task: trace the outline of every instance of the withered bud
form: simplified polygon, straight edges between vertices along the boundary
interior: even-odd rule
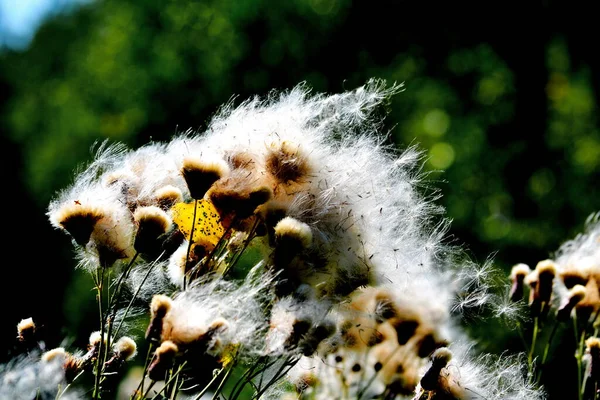
[[[181,172],[186,182],[192,198],[197,200],[202,199],[210,187],[218,180],[225,176],[229,173],[229,168],[224,160],[205,160],[195,157],[186,157],[183,161]]]
[[[302,354],[307,357],[312,355],[317,349],[320,343],[324,340],[331,336],[335,331],[335,325],[329,321],[325,321],[311,327],[305,335],[299,344],[299,348]]]
[[[267,202],[272,198],[273,194],[271,189],[265,186],[251,187],[247,187],[246,183],[242,184],[234,180],[231,182],[227,182],[221,187],[212,188],[209,194],[210,200],[223,216],[234,216],[238,219],[244,219],[253,215],[257,207]]]
[[[180,189],[171,185],[167,185],[157,190],[154,194],[158,205],[158,206],[165,211],[170,209],[174,204],[179,203],[184,201],[183,193]]]
[[[298,182],[309,175],[310,168],[305,156],[301,153],[299,146],[288,142],[282,142],[280,145],[273,144],[270,149],[266,157],[265,162],[266,170],[281,183]]]
[[[117,357],[126,361],[132,359],[135,355],[137,351],[137,346],[134,340],[127,336],[123,336],[114,344],[113,349],[114,352]]]
[[[292,217],[285,217],[274,227],[275,237],[275,242],[274,263],[277,268],[285,268],[291,262],[293,258],[301,252],[311,247],[313,238],[312,231],[310,226]]]
[[[560,272],[560,276],[565,286],[569,289],[573,288],[575,285],[579,285],[586,286],[589,279],[589,274],[587,271],[583,271],[575,268],[568,268]]]
[[[61,362],[64,361],[64,360],[67,355],[68,354],[64,348],[60,347],[45,351],[41,356],[41,361],[46,362],[52,362],[56,360],[61,360]]]
[[[524,282],[525,278],[531,271],[528,265],[523,263],[520,263],[513,266],[511,270],[510,278],[512,282],[510,293],[510,299],[515,302],[520,300],[523,298],[524,290]]]
[[[84,359],[75,356],[67,351],[62,347],[58,347],[44,352],[41,357],[41,361],[47,363],[58,362],[62,363],[63,369],[65,373],[65,379],[68,383],[72,382],[77,375],[81,372],[84,366]]]
[[[154,295],[150,304],[151,316],[150,322],[145,334],[146,339],[152,342],[158,342],[162,334],[163,319],[171,308],[172,304],[172,299],[165,295]]]
[[[77,244],[83,246],[87,244],[95,227],[97,222],[104,217],[104,213],[99,208],[87,205],[83,205],[78,200],[72,203],[64,205],[52,218],[60,227],[70,234]]]
[[[156,350],[152,361],[148,369],[148,375],[151,380],[156,381],[160,381],[165,379],[165,375],[168,370],[172,366],[174,359],[178,352],[178,348],[176,344],[167,340],[162,343]]]
[[[160,255],[161,245],[159,242],[159,237],[169,231],[173,224],[171,219],[165,211],[158,207],[154,206],[138,207],[134,214],[134,219],[138,227],[134,243],[134,249],[140,253],[156,256]]]
[[[565,321],[569,319],[574,308],[585,298],[586,292],[586,288],[581,285],[576,285],[571,289],[569,290],[569,294],[567,300],[560,307],[557,312],[557,320],[561,321]]]
[[[113,348],[113,354],[111,358],[105,363],[105,371],[109,373],[118,371],[125,363],[135,356],[137,349],[136,343],[131,338],[124,336],[114,343]]]
[[[104,343],[106,343],[106,336],[103,337],[101,331],[95,331],[90,334],[89,338],[89,342],[88,342],[90,347],[97,347],[100,345],[100,341],[104,338]]]
[[[596,337],[590,337],[585,341],[586,347],[586,352],[589,356],[590,360],[589,373],[589,377],[596,383],[600,382],[600,340]]]
[[[26,342],[30,341],[34,338],[36,327],[34,322],[32,318],[27,318],[21,320],[17,325],[17,337],[20,342]]]
[[[446,367],[449,362],[452,358],[452,352],[448,349],[443,347],[438,349],[431,355],[431,359],[432,363],[430,367],[421,379],[420,383],[422,388],[429,391],[438,389],[439,385],[440,373],[442,369]]]
[[[549,303],[551,299],[553,284],[554,277],[556,276],[557,268],[556,263],[552,260],[543,260],[538,263],[536,267],[536,271],[538,271],[538,275],[539,283],[538,288],[540,301],[545,303]]]

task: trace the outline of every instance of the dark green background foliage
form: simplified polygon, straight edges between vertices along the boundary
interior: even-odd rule
[[[581,230],[587,216],[599,210],[600,130],[597,118],[599,81],[593,13],[581,7],[566,7],[567,2],[518,2],[486,3],[485,10],[469,3],[386,1],[314,0],[267,1],[101,0],[54,18],[43,26],[28,49],[0,53],[0,114],[3,176],[7,180],[2,202],[8,221],[3,244],[5,251],[3,287],[7,297],[1,333],[5,359],[11,354],[16,322],[31,315],[40,324],[49,347],[66,337],[83,346],[96,321],[91,280],[75,272],[69,238],[51,228],[43,213],[51,197],[71,182],[75,167],[90,160],[90,145],[106,138],[136,147],[154,140],[167,140],[174,134],[189,128],[202,129],[221,104],[235,96],[238,100],[274,89],[288,89],[305,80],[315,91],[332,93],[355,88],[373,77],[405,83],[405,91],[393,98],[385,124],[400,149],[415,143],[425,151],[426,167],[452,222],[451,234],[480,264],[492,255],[496,265],[507,274],[511,265],[521,261],[533,266]],[[519,344],[495,329],[475,331],[491,340],[482,345],[497,351],[509,345],[520,351]]]

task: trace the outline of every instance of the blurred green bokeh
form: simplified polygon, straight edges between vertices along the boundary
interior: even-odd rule
[[[23,287],[5,278],[6,294],[20,299],[4,321],[3,336],[8,342],[19,319],[34,315],[44,323],[50,343],[66,336],[88,338],[80,332],[94,322],[93,301],[88,278],[74,273],[69,239],[50,228],[44,214],[49,200],[72,180],[75,167],[90,160],[91,145],[106,138],[136,147],[152,141],[168,140],[173,134],[190,128],[201,130],[222,103],[277,89],[288,89],[304,80],[318,92],[338,92],[359,86],[373,76],[405,84],[405,91],[392,99],[385,125],[400,149],[414,144],[423,149],[431,188],[440,190],[440,200],[452,222],[451,234],[480,264],[492,255],[496,265],[506,271],[517,261],[535,265],[580,231],[587,216],[600,210],[600,125],[598,119],[599,64],[592,48],[582,44],[593,34],[591,17],[581,7],[577,14],[560,2],[532,4],[508,3],[486,15],[476,15],[477,5],[421,4],[402,1],[373,3],[344,0],[293,0],[281,3],[262,0],[213,1],[151,0],[97,0],[54,18],[43,25],[27,50],[0,53],[0,116],[3,165],[10,189],[2,198],[12,229],[5,246],[18,255],[10,260]],[[489,346],[504,347],[500,333],[488,332]],[[568,29],[558,22],[574,14],[578,19],[578,25]],[[534,29],[532,21],[544,15],[545,23]]]

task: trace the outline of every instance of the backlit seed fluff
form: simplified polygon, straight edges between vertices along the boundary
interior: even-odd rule
[[[137,346],[134,340],[126,336],[119,339],[113,346],[113,350],[118,356],[120,358],[127,361],[134,357],[137,351]]]
[[[179,203],[184,201],[183,195],[181,190],[176,187],[171,185],[167,185],[157,190],[154,195],[158,204],[161,209],[166,210],[170,209],[174,204]]]
[[[97,222],[104,217],[104,213],[97,207],[82,204],[77,201],[64,205],[51,215],[51,221],[53,225],[62,229],[69,233],[78,245],[85,246],[89,240]]]
[[[428,370],[423,376],[420,383],[422,388],[426,390],[431,391],[436,390],[440,388],[439,379],[440,381],[440,373],[442,369],[446,367],[449,362],[452,358],[452,353],[449,349],[445,348],[438,348],[431,356],[432,365]]]
[[[597,384],[600,380],[600,339],[596,337],[590,337],[585,341],[586,349],[586,353],[589,358],[589,375]]]
[[[287,245],[291,245],[296,250],[308,249],[312,244],[313,236],[310,226],[292,217],[285,217],[276,224],[275,229],[276,243],[279,242],[285,241]]]
[[[149,378],[155,381],[164,380],[166,371],[172,366],[174,358],[179,350],[176,344],[170,341],[164,341],[155,351],[153,360],[148,369],[148,374]]]
[[[510,294],[510,299],[513,301],[517,301],[522,299],[524,291],[524,279],[531,271],[528,265],[523,263],[520,263],[513,266],[510,276],[512,283]]]
[[[581,285],[576,285],[571,289],[569,290],[568,297],[565,303],[561,305],[557,313],[557,319],[560,321],[565,321],[569,319],[572,311],[586,296],[586,288]]]
[[[138,207],[134,213],[134,219],[138,227],[134,243],[134,248],[139,252],[143,254],[149,254],[158,255],[160,247],[158,240],[159,237],[170,230],[173,224],[171,219],[165,211],[156,206]]]
[[[89,337],[89,345],[95,347],[99,345],[103,337],[101,331],[95,331],[91,333]],[[106,342],[106,338],[104,336],[104,342]]]
[[[169,311],[172,305],[172,299],[165,295],[154,295],[150,305],[151,317],[150,322],[145,334],[146,339],[153,342],[158,342],[161,338],[163,326],[163,320],[165,316]]]
[[[207,160],[197,157],[186,157],[183,161],[181,172],[186,182],[192,198],[197,200],[202,199],[210,187],[218,180],[225,176],[229,173],[229,168],[224,160]]]
[[[20,321],[17,325],[17,332],[19,341],[24,342],[30,340],[34,336],[36,328],[32,318],[27,318]]]
[[[170,310],[172,303],[172,299],[165,295],[154,295],[151,301],[151,307],[150,305],[152,316],[163,316]]]
[[[289,142],[284,141],[280,145],[274,144],[270,148],[265,161],[267,171],[281,183],[286,184],[290,182],[299,182],[309,174],[310,170],[306,157],[302,153],[298,145],[294,145]]]
[[[555,262],[552,260],[543,260],[538,263],[536,267],[536,271],[538,272],[538,288],[537,288],[539,299],[544,304],[544,308],[546,308],[550,302],[552,294],[553,284],[554,277],[556,276],[557,268]]]
[[[68,354],[63,347],[59,347],[47,351],[42,354],[40,359],[44,362],[51,362],[60,358],[65,358]]]

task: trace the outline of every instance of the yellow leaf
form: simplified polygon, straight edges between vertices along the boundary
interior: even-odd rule
[[[225,232],[221,222],[220,216],[216,209],[210,201],[202,199],[196,202],[188,203],[177,203],[171,208],[173,220],[178,226],[179,229],[189,242],[192,229],[194,229],[192,238],[194,245],[202,245],[207,251],[211,251],[216,245]],[[194,222],[194,206],[196,204],[196,218]]]

